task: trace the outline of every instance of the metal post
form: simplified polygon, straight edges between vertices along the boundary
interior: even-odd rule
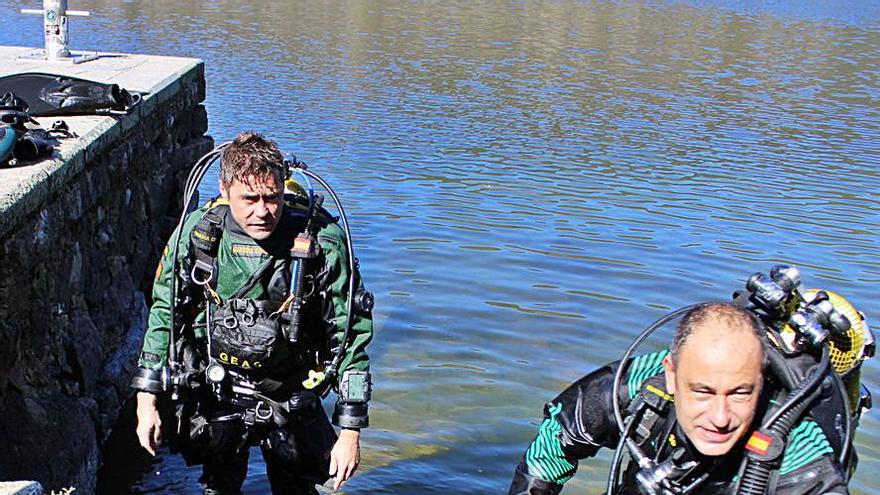
[[[43,10],[31,9],[22,9],[20,13],[43,15],[44,21],[45,49],[37,51],[21,57],[27,59],[38,59],[52,61],[79,63],[98,58],[97,52],[70,52],[69,47],[68,16],[90,17],[89,11],[78,11],[68,10],[68,0],[43,0]]]

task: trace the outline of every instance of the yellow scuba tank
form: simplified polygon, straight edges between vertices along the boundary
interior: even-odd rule
[[[285,180],[284,186],[285,190],[285,194],[290,194],[296,196],[300,196],[306,198],[308,197],[307,193],[304,187],[301,185],[294,179],[291,177]]]
[[[831,363],[836,372],[842,376],[858,366],[862,360],[866,357],[865,352],[866,344],[873,341],[864,318],[845,298],[831,291],[825,291],[828,295],[830,301],[837,311],[847,317],[851,324],[850,329],[844,334],[832,334],[829,339]],[[811,290],[807,294],[814,294],[819,291]]]
[[[829,301],[835,309],[849,320],[850,328],[845,332],[831,332],[827,342],[832,369],[841,377],[845,385],[853,414],[857,415],[860,398],[860,374],[861,362],[873,355],[874,347],[874,338],[865,318],[848,300],[836,293],[828,290],[808,289],[804,295],[804,302],[809,304],[820,291],[828,295]],[[789,343],[794,339],[796,332],[790,325],[786,325],[780,333],[784,340]]]

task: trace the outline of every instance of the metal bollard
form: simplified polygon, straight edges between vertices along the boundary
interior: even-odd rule
[[[89,11],[82,11],[68,10],[68,0],[43,0],[43,10],[33,9],[21,9],[21,13],[43,15],[44,21],[45,48],[19,58],[79,63],[98,58],[97,52],[71,52],[68,47],[69,43],[68,16],[90,17]]]

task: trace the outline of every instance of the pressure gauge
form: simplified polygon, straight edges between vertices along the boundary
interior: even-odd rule
[[[226,372],[225,368],[221,365],[215,363],[208,366],[206,370],[206,375],[209,382],[215,383],[219,383],[225,378]]]

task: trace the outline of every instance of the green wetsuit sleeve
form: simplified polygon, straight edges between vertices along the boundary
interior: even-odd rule
[[[174,265],[172,255],[174,250],[172,246],[177,234],[176,228],[167,243],[157,270],[152,292],[153,301],[148,318],[148,325],[138,363],[141,367],[153,370],[159,370],[166,365],[167,361],[171,318],[171,280]],[[189,234],[197,222],[204,214],[204,210],[198,210],[188,216],[183,227],[183,233],[180,237],[177,252],[178,266],[182,266],[182,262],[188,255],[190,241]],[[180,288],[181,280],[177,279],[178,288]]]
[[[327,279],[325,283],[329,290],[328,296],[332,312],[331,317],[335,326],[335,334],[332,338],[333,348],[341,344],[348,321],[352,317],[352,325],[344,355],[339,367],[339,375],[349,370],[369,370],[369,361],[366,348],[372,338],[373,327],[371,314],[359,314],[349,315],[347,303],[350,273],[345,236],[341,228],[335,224],[331,224],[319,231],[318,240],[324,254]],[[359,273],[355,273],[356,280],[355,289],[364,287]]]
[[[580,460],[593,457],[602,448],[613,448],[620,438],[613,412],[613,379],[619,363],[612,363],[598,369],[576,381],[554,399],[545,405],[544,418],[535,437],[524,454],[516,470],[508,494],[548,495],[557,493],[575,474]],[[630,398],[628,382],[640,388],[643,380],[656,371],[648,368],[656,359],[647,359],[645,367],[636,362],[629,368],[630,379],[623,383],[619,395],[622,407],[627,407]],[[644,376],[640,381],[631,379],[634,372]]]
[[[782,495],[794,493],[808,495],[824,495],[848,493],[846,476],[838,461],[838,455],[832,447],[822,427],[814,420],[807,418],[798,423],[789,434],[779,470],[779,480],[774,493]]]

